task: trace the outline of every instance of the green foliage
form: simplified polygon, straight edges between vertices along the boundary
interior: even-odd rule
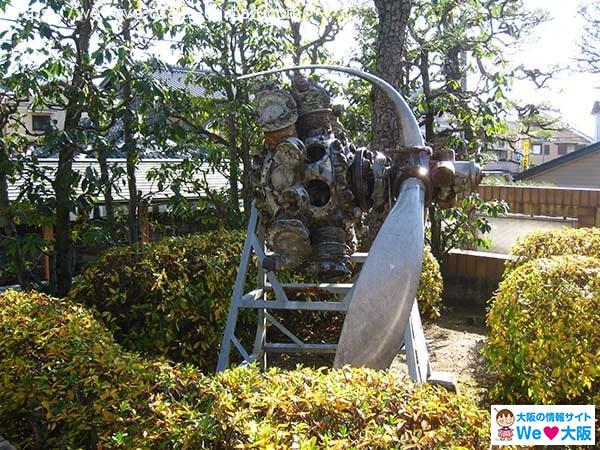
[[[110,250],[85,270],[74,285],[69,295],[69,299],[95,307],[102,321],[106,323],[119,342],[129,349],[156,355],[164,355],[176,361],[192,362],[203,369],[212,371],[215,366],[243,244],[243,234],[239,232],[216,231],[182,238],[166,238],[156,243],[128,246]],[[255,280],[255,274],[249,274],[248,281]]]
[[[416,296],[417,298],[420,310],[422,316],[431,319],[435,319],[439,317],[442,304],[443,282],[439,264],[431,252],[430,248],[426,246],[423,253],[423,262],[420,280]]]
[[[535,231],[528,234],[523,238],[518,240],[516,244],[511,248],[510,253],[515,259],[506,261],[506,274],[525,263],[534,259],[568,254],[569,255],[575,255],[588,256],[600,259],[600,228],[564,228],[551,230]]]
[[[235,369],[216,376],[214,404],[212,413],[219,424],[223,441],[233,447],[251,443],[254,448],[304,448],[308,449],[327,448],[343,449],[352,448],[387,449],[392,448],[407,448],[424,449],[460,446],[471,449],[486,448],[489,419],[488,413],[476,408],[471,400],[429,385],[418,386],[406,380],[401,380],[391,372],[362,369],[318,370],[299,369],[287,372],[274,369],[262,375],[255,370]]]
[[[242,250],[244,234],[240,232],[216,231],[187,237],[166,238],[156,243],[121,247],[109,251],[88,267],[77,280],[68,296],[71,300],[94,307],[98,318],[106,324],[118,341],[128,349],[154,355],[164,355],[176,361],[193,363],[206,371],[214,370]],[[419,305],[424,316],[433,319],[439,317],[443,283],[438,263],[426,247],[423,258],[423,270],[417,294]],[[323,325],[331,325],[331,314],[319,315],[316,325],[309,322],[315,317],[301,316],[297,325],[318,334]],[[249,314],[241,316],[238,337],[253,338],[253,323]],[[279,277],[297,282],[310,281],[310,277],[282,273]],[[253,265],[247,279],[247,289],[256,282],[256,272]]]
[[[475,193],[462,198],[457,206],[445,209],[435,208],[427,230],[427,238],[432,248],[433,253],[439,260],[453,248],[470,249],[480,247],[491,248],[491,240],[482,236],[491,231],[491,226],[487,217],[496,217],[505,215],[509,208],[507,203],[503,200],[495,200],[485,201],[480,198],[479,194]]]
[[[239,213],[238,195],[244,200],[246,212],[250,209],[250,172],[251,149],[262,147],[262,133],[256,125],[249,99],[250,83],[235,79],[240,75],[279,66],[286,52],[284,29],[276,24],[276,13],[283,10],[280,3],[274,0],[248,2],[241,0],[211,2],[210,6],[203,0],[191,0],[186,3],[188,14],[181,25],[181,43],[177,46],[180,53],[178,64],[185,67],[200,66],[204,71],[192,73],[187,81],[202,86],[206,93],[202,98],[188,99],[195,108],[188,108],[186,102],[175,108],[176,116],[195,130],[203,137],[210,158],[219,155],[226,162],[231,196],[230,207]]]
[[[362,369],[271,371],[263,374],[254,368],[237,368],[212,377],[204,377],[196,369],[160,362],[147,361],[122,350],[85,308],[39,294],[10,292],[0,294],[0,359],[0,427],[4,436],[16,445],[26,448],[199,449],[204,448],[292,448],[368,448],[373,449],[406,448],[422,449],[459,447],[478,450],[488,448],[489,413],[478,409],[472,400],[429,385],[418,386],[389,372]]]
[[[202,393],[190,389],[191,380],[199,380],[200,374],[159,362],[148,362],[131,353],[123,352],[110,335],[84,307],[35,293],[22,293],[10,291],[0,295],[0,360],[0,427],[2,434],[14,444],[23,448],[184,448],[204,448],[204,435],[210,431],[210,421],[201,410],[193,411],[190,404],[201,405]],[[155,405],[166,396],[171,399],[172,418]],[[185,393],[187,402],[182,407],[180,400]]]
[[[488,360],[490,369],[498,375],[498,380],[492,390],[492,397],[510,402],[569,404],[579,402],[597,404],[600,399],[600,365],[600,330],[598,326],[598,311],[600,307],[600,260],[596,258],[569,255],[536,259],[523,264],[508,274],[502,283],[494,299],[487,319],[490,330],[490,336],[482,352]]]
[[[477,155],[482,148],[506,133],[505,111],[516,108],[508,99],[513,77],[527,78],[539,83],[548,73],[522,68],[510,70],[505,52],[545,19],[539,11],[528,11],[522,1],[498,0],[490,3],[480,0],[461,2],[450,0],[413,2],[407,24],[406,46],[402,61],[377,61],[376,43],[379,20],[376,8],[364,2],[352,10],[357,23],[356,27],[358,54],[352,56],[367,70],[381,70],[381,65],[402,66],[404,70],[399,75],[399,90],[410,102],[419,123],[424,125],[428,144],[451,148],[470,157]],[[369,127],[362,124],[369,115],[367,109],[371,101],[370,96],[358,91],[350,91],[351,105],[348,109],[347,123],[357,124],[361,139],[368,136]],[[519,115],[526,116],[539,109],[520,106]]]
[[[8,160],[14,167],[0,163],[0,178],[7,177],[9,184],[14,184],[14,173],[19,177],[17,206],[28,214],[22,214],[23,221],[32,224],[41,217],[55,226],[55,240],[44,243],[52,255],[53,268],[49,288],[62,295],[66,295],[72,279],[74,241],[69,218],[71,213],[81,213],[93,208],[101,191],[118,185],[104,164],[100,163],[102,176],[90,167],[83,172],[73,170],[73,163],[78,153],[104,159],[117,148],[128,155],[128,166],[133,169],[138,160],[140,148],[162,151],[166,146],[169,124],[159,110],[160,103],[167,101],[168,92],[151,79],[151,74],[161,68],[161,64],[135,61],[141,51],[146,51],[156,37],[161,39],[167,31],[173,32],[169,15],[170,7],[159,1],[124,1],[36,0],[14,4],[17,15],[4,32],[0,33],[0,67],[2,91],[0,95],[0,125],[2,145],[0,149],[0,160]],[[65,119],[59,124],[55,113],[50,128],[43,131],[32,130],[25,111],[62,111]],[[41,167],[34,155],[59,158],[61,163],[49,170]],[[16,222],[16,215],[0,204],[0,215],[4,216],[3,222]],[[23,265],[21,253],[27,256],[25,244],[14,253],[15,265]],[[130,176],[130,202],[135,206],[137,190]],[[134,241],[137,219],[132,212],[129,226]],[[121,124],[124,143],[114,143]],[[8,109],[11,128],[4,121]],[[1,179],[2,190],[6,191],[6,183]],[[137,206],[128,211],[137,211]]]
[[[195,161],[201,153],[203,168],[187,160],[150,180],[161,183],[160,191],[171,188],[170,211],[185,219],[210,219],[212,226],[219,220],[234,228],[242,218],[239,197],[245,201],[245,211],[250,210],[250,166],[252,149],[262,147],[262,133],[257,127],[249,103],[250,83],[236,81],[236,76],[281,65],[287,56],[318,62],[329,56],[324,46],[335,38],[345,17],[341,7],[317,0],[299,2],[261,1],[188,0],[182,8],[161,0],[127,1],[33,0],[29,2],[13,2],[17,16],[0,34],[0,141],[0,185],[5,187],[4,176],[11,185],[15,174],[21,179],[19,198],[29,224],[41,217],[56,227],[54,240],[42,244],[53,256],[56,278],[48,286],[65,295],[72,278],[74,240],[85,237],[80,228],[72,237],[68,216],[93,207],[100,200],[107,205],[108,232],[112,241],[117,241],[116,222],[111,211],[111,194],[123,189],[125,177],[130,195],[126,236],[131,243],[137,240],[138,187],[132,174],[143,153],[188,155]],[[54,123],[48,132],[25,131],[34,137],[38,155],[62,157],[58,170],[43,170],[28,150],[31,143],[17,124],[28,122],[18,108],[21,103],[31,110],[65,110],[65,124]],[[177,69],[172,77],[194,88],[173,88],[164,78],[171,69],[159,60],[145,57],[156,41],[178,37],[173,49],[178,63],[191,70],[185,76]],[[37,241],[12,239],[0,242],[18,266],[27,268],[28,248],[38,246]],[[230,178],[228,195],[208,190],[206,165]],[[81,175],[71,165],[79,153],[99,159],[100,176],[91,168]],[[116,154],[127,156],[127,175],[105,161]],[[17,215],[0,203],[0,222],[15,223]],[[190,193],[201,194],[201,199],[191,205],[188,199]],[[144,202],[157,193],[144,193]],[[19,165],[14,161],[17,154],[21,154]],[[9,2],[2,1],[0,6],[3,10]]]

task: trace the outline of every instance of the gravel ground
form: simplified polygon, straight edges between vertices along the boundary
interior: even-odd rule
[[[441,318],[433,322],[425,322],[424,328],[429,354],[431,367],[433,371],[453,372],[462,391],[477,398],[480,402],[486,389],[491,383],[491,378],[485,368],[485,364],[480,352],[488,334],[485,324],[484,310],[470,310],[452,309],[444,312]],[[403,375],[407,374],[404,354],[400,353],[394,361],[390,369]]]

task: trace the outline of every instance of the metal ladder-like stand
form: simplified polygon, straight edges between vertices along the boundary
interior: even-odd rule
[[[232,346],[241,356],[245,365],[256,361],[262,369],[266,368],[268,353],[335,353],[338,344],[305,343],[291,332],[269,312],[275,310],[286,310],[347,312],[351,298],[353,283],[281,283],[274,272],[262,270],[262,262],[266,255],[263,235],[256,209],[253,205],[251,212],[247,232],[226,325],[221,344],[217,367],[217,372],[229,368]],[[409,376],[418,383],[432,379],[428,353],[416,299],[412,308],[408,325],[404,333],[404,344]],[[248,352],[235,335],[235,331],[240,309],[257,309],[257,329],[252,351]],[[289,300],[285,291],[296,293],[322,291],[336,294],[339,301],[319,301]],[[249,292],[243,292],[251,259],[253,254],[258,258],[258,286]],[[269,323],[289,338],[289,342],[268,342],[266,330]],[[351,260],[358,263],[365,263],[368,253],[355,253]],[[271,291],[275,300],[268,300],[267,295]]]

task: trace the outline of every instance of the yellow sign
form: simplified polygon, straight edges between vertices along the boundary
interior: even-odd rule
[[[527,170],[529,166],[529,157],[531,150],[530,143],[530,139],[526,139],[522,141],[522,159],[521,161],[523,170]]]

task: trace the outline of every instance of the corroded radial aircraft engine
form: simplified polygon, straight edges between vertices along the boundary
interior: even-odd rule
[[[254,159],[253,173],[257,206],[266,229],[266,241],[269,248],[275,252],[264,264],[270,269],[290,268],[297,269],[309,267],[323,279],[332,280],[349,273],[347,262],[356,245],[355,225],[360,224],[363,214],[372,206],[381,206],[384,200],[385,180],[389,160],[382,154],[358,150],[349,142],[345,132],[334,113],[328,93],[317,84],[298,75],[293,81],[291,92],[272,82],[261,83],[255,87],[256,105],[259,123],[265,133],[265,150]]]
[[[265,134],[265,148],[253,161],[254,192],[257,206],[266,229],[266,243],[274,253],[265,260],[265,269],[276,270],[283,268],[302,269],[310,268],[324,280],[333,280],[349,273],[347,265],[350,256],[355,249],[357,229],[365,231],[366,216],[372,212],[384,210],[386,202],[391,202],[395,197],[403,180],[415,176],[424,181],[427,187],[428,201],[434,201],[443,206],[452,206],[458,190],[469,190],[478,176],[478,170],[473,163],[461,164],[462,172],[457,174],[454,153],[450,151],[437,152],[434,156],[428,146],[378,151],[357,148],[349,141],[346,131],[338,120],[342,109],[337,105],[333,109],[329,94],[316,83],[298,74],[294,79],[290,91],[271,81],[257,84],[254,90],[258,122]],[[372,217],[383,217],[374,213]]]

